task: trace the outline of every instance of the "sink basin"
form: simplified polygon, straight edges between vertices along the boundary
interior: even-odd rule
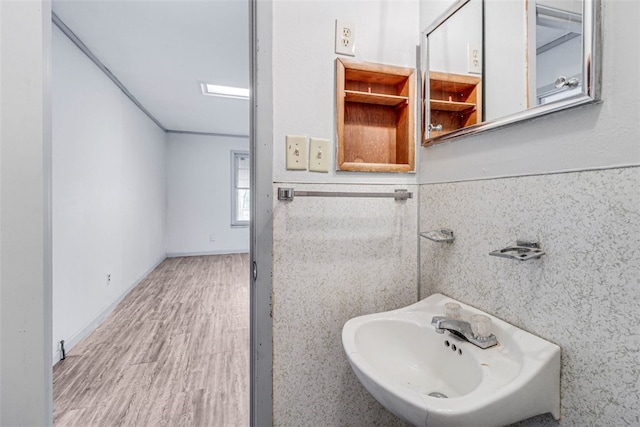
[[[380,403],[397,416],[417,426],[503,426],[540,414],[551,413],[556,420],[560,415],[560,347],[481,311],[440,294],[435,294],[419,302],[398,310],[361,316],[350,320],[344,325],[342,335],[344,348],[351,366],[361,383]],[[451,333],[438,334],[430,323],[433,316],[442,316],[446,302],[456,302],[462,306],[462,319],[467,320],[471,314],[484,314],[492,319],[492,333],[497,337],[498,345],[484,350]]]

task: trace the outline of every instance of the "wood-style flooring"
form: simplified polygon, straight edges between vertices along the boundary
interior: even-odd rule
[[[53,371],[54,407],[54,426],[249,426],[249,258],[247,254],[227,255],[175,258],[167,258],[135,288],[123,300],[100,327],[69,352],[65,360],[56,364]]]

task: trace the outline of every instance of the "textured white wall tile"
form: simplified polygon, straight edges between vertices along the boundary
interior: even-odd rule
[[[420,238],[421,279],[421,298],[439,292],[481,309],[559,345],[562,349],[562,367],[561,390],[562,418],[559,425],[576,426],[639,426],[640,421],[640,168],[631,168],[468,182],[427,185],[420,186],[420,231],[446,227],[454,230],[457,240],[452,244],[437,244]],[[532,238],[540,241],[546,253],[541,259],[522,262],[488,256],[489,251],[513,245],[517,238]],[[527,426],[558,425],[550,416],[542,416],[520,423]]]
[[[341,336],[342,327],[348,319],[364,314],[395,309],[415,302],[417,293],[417,185],[400,185],[414,192],[414,199],[401,202],[388,199],[298,197],[292,202],[274,201],[273,296],[273,354],[274,424],[278,426],[399,426],[405,424],[379,405],[361,385],[351,370],[343,350]],[[384,185],[286,184],[298,190],[322,191],[393,192],[398,186]]]

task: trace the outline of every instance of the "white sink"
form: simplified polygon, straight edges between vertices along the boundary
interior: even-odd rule
[[[361,316],[350,320],[345,324],[342,334],[344,348],[352,368],[363,385],[382,405],[399,417],[417,426],[503,426],[540,414],[551,413],[556,420],[560,415],[560,347],[485,313],[440,294],[435,294],[417,303],[398,310]],[[434,316],[442,316],[446,302],[456,302],[462,306],[462,320],[467,320],[471,314],[483,314],[491,317],[493,334],[497,337],[498,346],[482,349],[448,332],[441,334],[436,333],[431,321]]]

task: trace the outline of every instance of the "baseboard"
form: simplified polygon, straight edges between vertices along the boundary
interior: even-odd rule
[[[78,332],[69,339],[65,339],[65,352],[69,352],[81,340],[86,337],[98,328],[108,316],[123,299],[139,284],[163,261],[168,257],[166,255],[162,255],[159,259],[128,288],[111,304],[101,312],[91,321]],[[61,351],[59,349],[53,353],[53,366],[61,360]]]
[[[200,256],[215,255],[238,254],[245,253],[249,253],[249,248],[245,249],[241,249],[219,250],[214,251],[194,252],[185,252],[167,253],[167,258],[179,257]]]

